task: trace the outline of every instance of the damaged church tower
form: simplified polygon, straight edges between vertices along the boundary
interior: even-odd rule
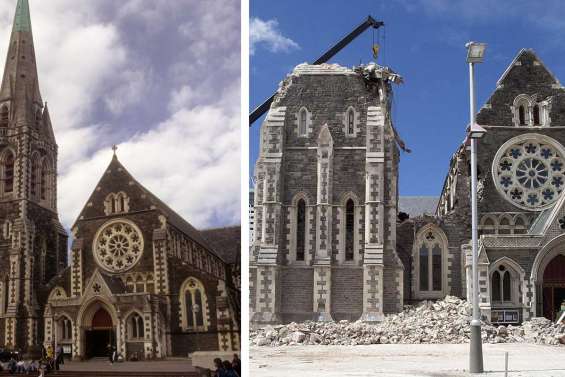
[[[67,265],[67,235],[58,218],[56,174],[57,170],[57,148],[47,107],[40,94],[28,0],[18,0],[0,93],[0,220],[2,227],[0,238],[0,282],[0,344],[25,351],[30,351],[40,343],[38,336],[42,333],[42,304],[45,300],[44,285]]]
[[[260,154],[255,171],[255,197],[256,231],[252,243],[250,263],[250,317],[255,324],[311,320],[351,320],[380,321],[385,313],[402,310],[403,301],[404,267],[396,251],[396,223],[397,219],[399,146],[404,147],[393,126],[391,117],[392,83],[401,83],[403,79],[388,68],[372,64],[352,69],[330,64],[315,65],[301,64],[283,81],[261,128]]]

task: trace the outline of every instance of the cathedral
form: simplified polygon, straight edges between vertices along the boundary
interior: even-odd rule
[[[33,354],[43,345],[62,345],[66,353],[77,359],[107,355],[107,345],[114,345],[124,358],[150,359],[171,356],[185,356],[194,351],[230,351],[239,349],[239,280],[232,277],[239,275],[238,250],[232,245],[239,245],[239,227],[201,231],[197,230],[138,182],[119,161],[115,153],[104,173],[72,227],[72,248],[68,254],[68,234],[59,221],[57,210],[57,145],[47,106],[40,94],[28,0],[18,0],[0,94],[0,251],[0,346]]]
[[[395,129],[391,117],[393,85],[403,79],[388,68],[373,64],[350,69],[336,65],[314,65],[300,64],[281,84],[261,129],[260,154],[255,171],[255,231],[250,255],[251,321],[257,324],[312,320],[349,320],[380,321],[386,314],[400,311],[405,304],[452,295],[467,298],[471,290],[471,258],[470,153],[465,142],[453,153],[435,212],[410,218],[399,210],[398,180],[400,155],[405,146]],[[522,49],[501,76],[492,94],[476,115],[476,122],[488,131],[478,144],[479,275],[480,307],[483,318],[497,324],[515,324],[539,315],[554,320],[565,297],[565,192],[565,89],[532,49]]]

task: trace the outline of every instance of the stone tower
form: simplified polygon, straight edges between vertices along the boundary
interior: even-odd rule
[[[0,223],[2,230],[0,237],[0,332],[0,344],[29,352],[42,341],[37,337],[43,333],[41,320],[47,282],[67,265],[67,235],[58,218],[56,195],[57,148],[47,106],[43,101],[40,93],[31,24],[28,0],[18,0],[0,92]]]
[[[250,259],[251,318],[254,323],[273,323],[312,320],[362,320],[372,322],[382,320],[383,314],[402,310],[404,267],[396,252],[397,185],[400,142],[390,114],[392,103],[392,84],[401,82],[402,78],[391,70],[374,64],[350,69],[336,65],[313,65],[301,64],[282,83],[261,129],[261,146],[255,172],[255,204],[256,228]]]

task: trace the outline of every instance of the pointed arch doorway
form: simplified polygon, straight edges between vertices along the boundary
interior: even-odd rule
[[[105,306],[97,303],[91,306],[84,317],[83,323],[84,327],[84,357],[87,359],[95,357],[108,357],[108,345],[116,346],[116,326],[112,316]]]
[[[543,273],[543,316],[553,321],[557,320],[556,316],[560,312],[561,303],[565,301],[565,255],[559,254],[549,261]]]

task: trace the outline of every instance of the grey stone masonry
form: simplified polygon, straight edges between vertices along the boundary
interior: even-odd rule
[[[392,83],[402,79],[388,68],[372,65],[351,69],[335,65],[312,66],[305,64],[296,67],[281,84],[266,119],[262,124],[260,154],[255,170],[255,200],[256,228],[261,234],[256,236],[250,251],[250,262],[255,273],[251,275],[255,298],[251,309],[254,323],[312,319],[322,321],[341,318],[377,321],[383,317],[385,307],[392,312],[401,308],[403,303],[403,265],[396,253],[396,222],[398,203],[398,178],[399,140],[390,116]],[[350,284],[352,290],[342,284]]]

